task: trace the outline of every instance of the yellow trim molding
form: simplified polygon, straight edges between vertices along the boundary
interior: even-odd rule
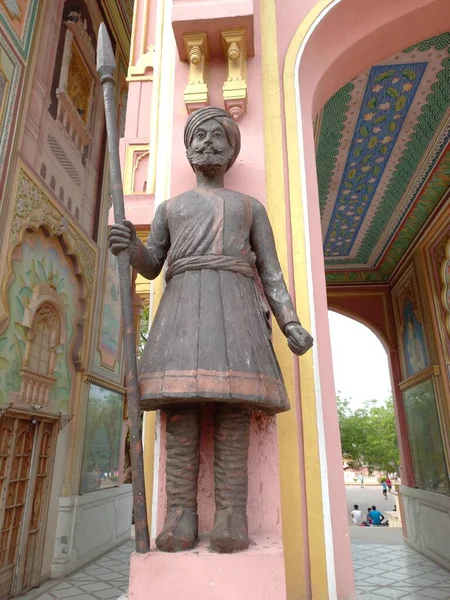
[[[436,365],[433,365],[425,369],[406,379],[399,383],[400,390],[403,391],[408,389],[414,387],[420,383],[431,378],[440,376],[440,367]]]
[[[300,168],[300,146],[302,142],[299,138],[296,92],[295,87],[297,77],[296,64],[301,47],[315,23],[321,15],[335,0],[321,0],[313,7],[300,24],[286,53],[283,80],[285,95],[284,101],[285,105],[287,156],[291,223],[296,223],[296,231],[292,238],[296,303],[298,312],[306,328],[311,328],[311,303],[314,302],[310,287],[307,260],[307,236],[302,194],[302,179],[305,175]],[[311,589],[311,598],[329,598],[329,588],[325,534],[324,511],[321,480],[318,475],[321,471],[318,431],[317,399],[316,395],[314,353],[310,352],[300,359],[300,385],[302,412],[302,431],[304,454],[306,501],[307,505],[308,541]],[[298,597],[290,594],[288,589],[288,597]]]
[[[207,81],[206,65],[209,55],[208,42],[206,33],[200,33],[198,34],[186,34],[183,36],[185,49],[189,65],[189,80],[184,92],[184,100],[188,114],[199,108],[209,105],[209,101]]]
[[[273,342],[292,407],[290,411],[277,416],[277,423],[281,496],[282,529],[285,567],[287,600],[295,600],[308,597],[305,568],[304,539],[306,533],[303,526],[303,519],[306,509],[302,504],[300,459],[297,424],[299,420],[298,407],[295,401],[295,375],[293,358],[281,331],[275,326],[273,333]],[[278,59],[275,0],[262,0],[261,7],[262,77],[265,84],[263,88],[264,130],[267,208],[274,234],[281,266],[284,273],[288,273],[288,254],[285,211],[285,196],[280,81]]]

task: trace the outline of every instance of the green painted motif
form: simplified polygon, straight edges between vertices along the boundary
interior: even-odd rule
[[[339,90],[324,106],[320,128],[320,135],[317,147],[316,158],[319,193],[321,217],[325,208],[325,202],[327,197],[332,175],[339,152],[340,143],[345,125],[346,115],[351,97],[351,92],[354,88],[353,83],[349,83]]]
[[[36,22],[37,13],[39,4],[39,0],[30,0],[27,7],[24,9],[28,12],[25,17],[22,33],[19,35],[11,24],[11,18],[4,9],[0,7],[0,28],[6,33],[20,55],[25,60],[27,60],[31,44],[33,34]],[[14,11],[11,12],[14,18]]]
[[[437,168],[426,184],[421,194],[417,199],[402,228],[401,233],[393,242],[387,252],[378,270],[344,271],[327,272],[327,283],[381,282],[387,281],[395,268],[425,223],[439,203],[450,186],[450,153],[446,153]]]
[[[56,382],[50,393],[50,403],[53,411],[68,412],[71,380],[71,373],[69,367],[68,349],[72,340],[74,332],[73,321],[75,315],[74,298],[76,298],[76,289],[71,281],[69,267],[62,263],[57,251],[53,248],[45,249],[38,239],[32,248],[27,242],[22,244],[22,259],[13,261],[13,271],[14,279],[9,289],[8,295],[10,310],[10,318],[8,327],[0,339],[0,403],[8,401],[9,392],[19,392],[21,385],[21,376],[20,371],[23,364],[23,356],[25,351],[27,330],[22,324],[25,311],[32,297],[35,286],[43,283],[47,283],[52,276],[56,291],[65,316],[65,321],[62,325],[66,330],[66,345],[57,351],[54,375]]]
[[[447,158],[440,158],[448,137],[441,137],[440,146],[433,146],[433,140],[446,115],[450,93],[450,33],[445,33],[417,44],[404,50],[405,55],[415,51],[414,61],[429,61],[428,52],[444,52],[444,57],[439,59],[441,68],[422,108],[413,131],[405,145],[400,161],[392,173],[372,220],[363,234],[363,238],[356,254],[350,257],[340,256],[326,262],[328,283],[359,282],[386,282],[424,224],[441,199],[448,183],[449,167]],[[348,83],[328,101],[323,110],[317,147],[318,180],[321,211],[322,216],[329,193],[331,180],[340,148],[342,133],[353,85]],[[386,233],[391,217],[404,201],[408,188],[425,156],[429,157],[427,165],[419,176],[423,178],[416,187],[420,195],[409,199],[402,208],[404,214],[409,210],[408,219],[403,222],[400,229],[390,231],[385,239],[385,250],[380,251],[380,258],[372,256],[375,247]],[[351,264],[367,265],[367,269],[347,271],[332,271],[333,268],[343,268]],[[370,258],[380,261],[375,269],[368,269]],[[393,90],[392,102],[398,101]],[[438,159],[440,163],[436,169]]]

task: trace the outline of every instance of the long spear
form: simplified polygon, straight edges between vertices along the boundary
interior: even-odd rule
[[[149,552],[150,548],[145,493],[142,440],[141,440],[138,378],[133,317],[130,263],[128,252],[122,251],[118,256],[118,262],[122,316],[124,327],[123,345],[126,369],[126,381],[130,437],[130,449],[135,528],[136,550],[139,554]],[[101,23],[99,30],[97,57],[97,69],[103,89],[110,164],[110,176],[115,224],[121,223],[125,218],[125,212],[119,152],[119,146],[116,115],[115,92],[115,81],[113,74],[116,67],[115,58],[105,24]]]

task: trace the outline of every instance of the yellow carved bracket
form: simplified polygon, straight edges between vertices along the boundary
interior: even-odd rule
[[[246,111],[247,107],[247,37],[244,29],[237,29],[222,32],[222,40],[224,52],[228,62],[228,77],[223,86],[223,96],[225,108],[233,118],[234,120],[238,120]]]
[[[209,101],[206,68],[206,64],[209,57],[208,42],[206,33],[198,34],[187,34],[183,36],[186,54],[188,58],[189,70],[189,80],[184,92],[184,100],[188,114],[199,108],[209,105]]]

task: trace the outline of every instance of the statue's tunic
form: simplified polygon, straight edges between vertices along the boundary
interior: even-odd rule
[[[140,383],[141,407],[147,411],[190,402],[222,402],[243,404],[272,414],[289,409],[289,402],[278,363],[271,344],[270,314],[266,301],[256,285],[255,276],[261,278],[265,296],[281,328],[290,322],[299,322],[284,281],[276,253],[272,231],[265,208],[256,199],[224,189],[207,190],[198,188],[162,203],[156,210],[147,246],[138,245],[132,257],[132,264],[141,274],[150,279],[157,277],[167,257],[166,288],[152,325],[140,365]]]

